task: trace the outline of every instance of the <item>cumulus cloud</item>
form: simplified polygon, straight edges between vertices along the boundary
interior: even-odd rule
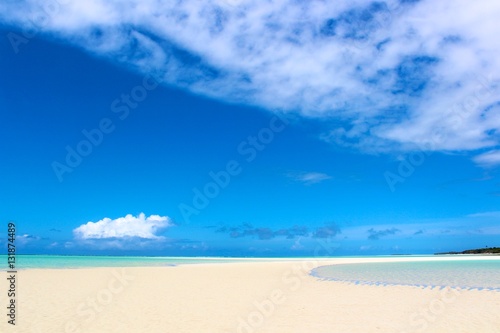
[[[73,230],[75,238],[82,240],[95,239],[112,239],[137,238],[153,240],[162,239],[163,237],[155,235],[159,230],[172,225],[172,221],[168,216],[151,215],[147,218],[144,213],[140,213],[137,217],[130,214],[116,219],[105,218],[96,222],[88,222]]]
[[[340,120],[342,125],[324,133],[322,139],[336,144],[374,152],[417,148],[442,151],[492,149],[499,146],[500,110],[500,39],[496,37],[499,29],[500,1],[477,2],[465,0],[437,2],[432,0],[410,1],[391,0],[376,2],[357,0],[324,1],[318,0],[305,1],[283,0],[273,1],[227,0],[187,1],[133,0],[123,1],[111,0],[67,1],[21,0],[0,2],[0,23],[52,36],[129,67],[142,74],[154,74],[164,82],[196,93],[231,102],[253,104],[272,110],[297,112],[305,116]],[[498,163],[498,153],[476,157],[479,163],[490,161]]]
[[[332,178],[328,175],[324,173],[314,172],[301,172],[299,173],[289,173],[287,176],[292,179],[298,182],[300,182],[306,185],[310,185],[318,183]]]

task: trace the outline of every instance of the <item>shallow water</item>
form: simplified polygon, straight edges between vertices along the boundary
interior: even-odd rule
[[[49,268],[79,268],[102,267],[118,267],[173,266],[181,264],[206,263],[217,263],[239,261],[222,258],[207,258],[185,257],[149,257],[127,256],[70,256],[48,255],[17,255],[15,266],[18,269]],[[7,267],[7,256],[1,255],[0,262],[5,262],[5,267]]]
[[[311,274],[321,279],[348,282],[358,284],[383,285],[406,285],[428,287],[452,287],[466,289],[493,290],[500,291],[500,258],[496,260],[467,260],[396,262],[328,265],[319,267],[313,270]]]

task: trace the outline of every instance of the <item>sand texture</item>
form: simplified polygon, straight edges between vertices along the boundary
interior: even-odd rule
[[[257,262],[182,265],[171,267],[64,269],[31,269],[18,272],[18,302],[16,326],[7,325],[6,308],[0,326],[0,332],[56,333],[61,332],[103,332],[248,333],[283,333],[386,332],[390,333],[417,332],[460,332],[477,333],[500,332],[500,291],[457,290],[403,286],[372,286],[319,280],[309,274],[310,269],[317,266],[350,260],[317,260],[312,259],[300,261]],[[2,279],[1,290],[6,290],[8,282]]]

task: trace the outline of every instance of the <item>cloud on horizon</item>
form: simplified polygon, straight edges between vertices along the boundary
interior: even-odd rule
[[[130,214],[116,219],[105,218],[96,222],[88,222],[74,229],[73,233],[76,239],[82,240],[97,239],[108,239],[114,241],[119,241],[120,239],[135,238],[153,240],[163,239],[164,237],[156,235],[159,230],[174,225],[168,216],[151,215],[147,218],[144,213],[140,213],[137,217]]]
[[[80,47],[95,55],[120,63],[143,75],[153,74],[166,84],[225,101],[255,105],[279,112],[296,112],[304,116],[339,121],[342,127],[332,128],[320,137],[327,142],[368,152],[421,149],[437,151],[482,151],[474,160],[480,165],[499,165],[500,95],[500,41],[496,36],[499,29],[500,2],[484,2],[480,4],[464,0],[437,2],[431,0],[370,2],[360,0],[331,2],[316,0],[301,2],[291,0],[269,1],[228,1],[220,0],[169,2],[154,0],[105,1],[101,0],[48,2],[40,0],[0,2],[0,22],[26,31],[37,32]]]
[[[312,234],[313,238],[328,238],[335,237],[336,235],[341,233],[341,231],[338,225],[337,225],[333,223],[329,224],[322,227],[318,227]]]
[[[475,213],[467,215],[467,217],[478,218],[500,218],[500,211],[490,211],[486,212],[483,212]]]
[[[37,241],[42,239],[41,237],[29,234],[23,234],[21,235],[17,235],[15,238],[16,242],[20,243],[18,244],[22,246],[23,246],[31,242]]]
[[[398,233],[402,231],[398,229],[393,227],[394,228],[389,228],[385,229],[377,230],[373,228],[367,230],[368,234],[369,234],[368,239],[373,240],[378,240],[382,237],[383,237],[391,235],[396,235],[394,234]]]
[[[112,237],[110,238],[100,238],[78,239],[64,242],[63,244],[53,243],[47,246],[50,248],[56,248],[70,250],[76,253],[88,253],[88,251],[97,251],[116,250],[119,252],[136,252],[146,251],[146,253],[152,253],[149,251],[196,250],[204,251],[209,247],[202,241],[198,241],[186,239],[170,239],[162,238],[152,239],[137,237]]]
[[[284,228],[276,230],[266,227],[255,227],[251,224],[245,223],[241,225],[234,227],[223,226],[216,229],[215,232],[222,233],[227,233],[232,238],[251,237],[255,237],[261,240],[270,240],[279,237],[283,237],[287,239],[296,239],[302,237],[325,238],[331,238],[342,232],[336,224],[329,224],[311,231],[305,226],[298,226],[296,225],[290,228]]]

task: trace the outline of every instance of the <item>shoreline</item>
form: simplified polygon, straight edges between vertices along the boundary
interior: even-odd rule
[[[320,262],[331,261],[337,263],[353,263],[376,262],[389,261],[387,262],[414,261],[479,260],[499,260],[500,256],[485,254],[448,254],[444,255],[393,255],[359,256],[319,257],[223,257],[157,257],[135,256],[71,256],[49,255],[17,255],[18,259],[16,265],[18,270],[47,269],[65,269],[131,267],[162,267],[188,265],[242,263],[277,262],[288,262],[307,261]],[[22,263],[23,256],[32,260],[36,260],[39,258],[48,258],[49,263],[41,264],[37,263],[30,267],[29,264]],[[71,266],[65,267],[64,265],[56,266],[65,260],[77,260]],[[77,259],[87,260],[84,265],[78,266]],[[7,271],[7,267],[1,267],[0,271]],[[98,264],[90,262],[94,258],[95,258]],[[25,265],[29,267],[22,267]]]
[[[319,257],[286,257],[288,258],[276,257],[272,258],[268,257],[257,258],[239,257],[173,257],[113,256],[62,256],[56,255],[51,258],[53,259],[58,257],[75,259],[80,258],[90,259],[95,258],[101,263],[105,260],[112,260],[116,258],[118,260],[113,265],[97,264],[93,265],[89,264],[82,266],[75,265],[66,267],[62,266],[53,267],[49,265],[45,266],[25,267],[17,261],[18,271],[41,269],[51,269],[56,270],[63,269],[80,269],[130,267],[144,268],[153,267],[175,267],[183,265],[201,265],[206,264],[211,265],[220,264],[243,263],[261,263],[268,262],[274,263],[313,262],[332,262],[332,264],[341,264],[379,262],[402,262],[425,261],[442,261],[465,260],[500,260],[500,256],[484,254],[451,254],[449,255],[389,255],[367,256]],[[21,256],[37,257],[46,257],[46,255],[17,255],[18,260]],[[124,262],[120,262],[124,259],[130,259],[134,264],[128,265]],[[7,271],[7,268],[3,267],[0,271]],[[165,262],[160,261],[165,258]],[[145,260],[144,264],[140,260]],[[148,263],[149,259],[153,262]],[[168,262],[172,260],[175,262]]]

